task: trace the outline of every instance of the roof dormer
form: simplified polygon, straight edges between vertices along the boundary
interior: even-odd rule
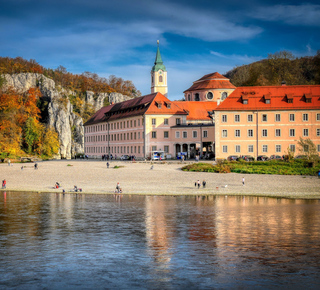
[[[271,104],[271,98],[270,94],[265,94],[264,96],[264,100],[265,104]]]

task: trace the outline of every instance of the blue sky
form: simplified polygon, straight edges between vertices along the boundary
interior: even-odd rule
[[[115,75],[132,81],[143,95],[150,93],[150,73],[156,54],[157,41],[159,38],[161,55],[168,72],[168,97],[173,100],[182,98],[184,90],[190,87],[194,81],[206,74],[214,72],[225,73],[232,68],[266,58],[271,53],[287,50],[298,56],[315,55],[320,48],[320,6],[318,1],[283,1],[227,0],[223,1],[203,0],[164,0],[160,1],[146,0],[17,0],[0,0],[0,56],[16,57],[20,56],[26,59],[34,59],[42,66],[55,69],[61,64],[71,73],[93,72],[102,77]]]

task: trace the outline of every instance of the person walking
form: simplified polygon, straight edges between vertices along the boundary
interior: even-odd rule
[[[200,180],[197,181],[198,189],[199,189],[201,185]]]
[[[206,186],[206,181],[204,179],[202,183],[203,187],[204,189]]]
[[[245,178],[243,176],[242,181],[243,187],[245,184]]]

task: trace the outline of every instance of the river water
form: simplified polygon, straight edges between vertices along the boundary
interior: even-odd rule
[[[248,289],[266,288],[293,289],[319,289],[320,281],[320,200],[296,200],[249,197],[219,197],[207,196],[203,197],[185,196],[174,197],[156,196],[124,196],[102,195],[48,194],[0,192],[0,289],[216,289],[227,288]]]

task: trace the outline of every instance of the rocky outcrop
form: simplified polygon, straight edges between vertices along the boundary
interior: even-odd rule
[[[73,107],[71,104],[68,96],[76,94],[75,93],[60,87],[57,88],[55,82],[41,74],[29,73],[21,73],[12,75],[6,74],[4,76],[6,81],[5,86],[15,88],[18,92],[22,93],[34,87],[38,87],[40,90],[44,98],[48,99],[48,105],[47,109],[48,117],[47,123],[55,129],[59,135],[60,149],[57,158],[64,158],[69,159],[78,154],[84,154],[84,130],[82,118],[77,114],[73,112]],[[86,91],[85,102],[91,105],[94,109],[96,111],[103,107],[106,99],[110,103],[116,103],[131,99],[130,97],[117,93],[100,93],[96,94],[91,91]]]

